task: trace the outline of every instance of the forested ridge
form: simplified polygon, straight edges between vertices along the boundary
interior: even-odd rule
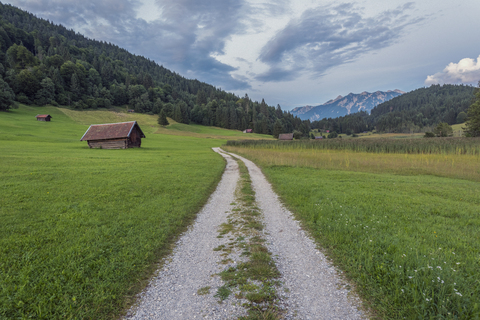
[[[375,129],[379,132],[406,133],[432,131],[433,127],[442,122],[444,122],[450,125],[465,122],[467,115],[467,110],[473,102],[475,87],[464,85],[446,85],[433,85],[427,88],[420,88],[389,100],[373,108],[370,114],[366,112],[361,112],[337,118],[330,118],[312,122],[312,128],[317,129],[334,131],[340,133],[356,133]]]
[[[0,3],[0,84],[1,89],[0,106],[2,110],[8,109],[14,100],[26,104],[44,105],[48,104],[69,106],[76,109],[93,109],[114,106],[124,106],[142,113],[159,114],[162,109],[166,115],[179,122],[186,123],[194,122],[200,124],[240,130],[250,128],[257,133],[278,135],[280,133],[298,131],[306,137],[310,130],[310,122],[301,120],[278,107],[268,106],[264,100],[260,102],[252,101],[247,94],[241,98],[211,85],[197,80],[189,80],[144,57],[135,55],[113,44],[89,39],[78,33],[7,4]]]

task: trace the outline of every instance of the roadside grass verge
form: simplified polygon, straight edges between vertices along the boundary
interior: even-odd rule
[[[142,142],[142,148],[119,150],[89,149],[86,143],[79,140],[88,127],[73,120],[57,108],[22,106],[18,109],[0,114],[0,262],[0,319],[116,319],[135,299],[135,295],[142,290],[164,256],[170,251],[174,240],[188,226],[217,184],[224,169],[224,160],[210,149],[221,144],[219,140],[149,134]],[[52,122],[35,121],[35,114],[48,113],[53,116]]]
[[[480,235],[478,231],[480,227],[480,185],[474,181],[422,175],[408,175],[390,174],[388,169],[382,173],[360,172],[353,170],[329,170],[289,164],[286,158],[283,165],[274,165],[269,159],[282,157],[282,153],[274,152],[265,159],[247,149],[225,147],[257,162],[285,203],[308,230],[337,266],[344,270],[347,277],[353,281],[368,307],[374,310],[378,319],[480,319]]]

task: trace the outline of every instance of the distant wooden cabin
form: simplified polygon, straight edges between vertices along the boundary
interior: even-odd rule
[[[323,136],[315,136],[315,139],[318,140],[323,139]]]
[[[133,109],[128,109],[128,113],[133,113],[136,111]]]
[[[48,114],[44,115],[37,115],[36,117],[37,121],[51,121],[51,119],[52,117]]]
[[[278,139],[281,140],[293,140],[293,138],[294,134],[292,133],[288,133],[284,134],[280,134]]]
[[[245,133],[253,133],[253,129],[246,129],[242,132]]]
[[[131,121],[131,122],[91,125],[83,136],[80,141],[87,141],[90,148],[115,149],[123,149],[135,147],[141,147],[141,138],[146,138],[136,121]]]

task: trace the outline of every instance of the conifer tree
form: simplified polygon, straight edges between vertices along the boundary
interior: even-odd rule
[[[477,87],[475,94],[475,99],[474,103],[470,106],[467,112],[468,117],[467,118],[465,131],[465,135],[473,137],[477,137],[480,136],[480,88],[478,88]],[[480,87],[480,81],[479,83],[479,87]]]
[[[273,130],[273,136],[276,138],[280,137],[279,136],[279,134],[283,133],[284,128],[283,127],[282,123],[280,119],[277,119],[274,125]]]
[[[180,105],[177,104],[174,108],[173,117],[174,120],[180,123],[181,123],[183,119],[182,118],[181,108]]]
[[[169,123],[166,117],[166,115],[164,109],[162,109],[159,114],[158,120],[158,124],[164,127],[168,125],[169,125]]]
[[[0,77],[0,111],[5,111],[11,108],[14,103],[15,95],[13,91],[7,83]]]

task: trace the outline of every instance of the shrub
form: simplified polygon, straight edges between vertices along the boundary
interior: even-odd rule
[[[329,132],[328,137],[329,139],[336,138],[338,137],[338,133],[334,131],[330,133]]]

